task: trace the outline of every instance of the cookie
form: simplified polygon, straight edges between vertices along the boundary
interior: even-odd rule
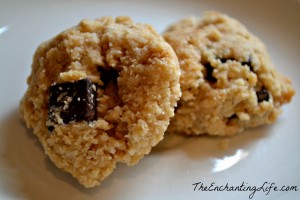
[[[196,135],[205,134],[225,136],[229,135],[233,135],[242,131],[248,127],[253,127],[274,122],[281,112],[281,106],[291,101],[292,97],[295,93],[288,78],[276,71],[271,62],[265,46],[257,37],[253,35],[238,21],[226,15],[212,11],[204,14],[203,18],[192,17],[186,18],[170,26],[163,35],[165,39],[174,49],[178,57],[182,73],[180,81],[182,92],[182,96],[177,109],[169,127],[167,131],[182,133],[189,135]]]
[[[133,166],[162,139],[171,118],[174,114],[174,109],[181,94],[179,82],[180,72],[179,64],[176,56],[170,45],[163,40],[150,25],[134,23],[129,17],[105,17],[95,20],[83,20],[76,26],[68,29],[52,39],[40,45],[34,55],[31,74],[28,79],[28,88],[20,104],[21,115],[27,126],[32,129],[39,139],[46,153],[57,167],[72,174],[84,187],[92,187],[100,184],[114,169],[118,162]]]

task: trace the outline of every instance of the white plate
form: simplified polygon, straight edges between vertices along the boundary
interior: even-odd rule
[[[297,186],[298,191],[271,191],[268,195],[262,191],[257,191],[252,199],[299,199],[300,195],[300,144],[300,132],[298,132],[300,108],[299,96],[296,95],[291,104],[284,107],[284,112],[275,124],[249,130],[233,138],[199,137],[186,138],[178,136],[166,136],[165,140],[153,149],[152,153],[139,162],[136,166],[130,167],[120,164],[110,177],[105,180],[101,186],[91,189],[86,189],[81,186],[68,174],[62,172],[55,167],[43,153],[42,149],[32,131],[27,129],[19,119],[18,104],[26,88],[26,79],[30,72],[31,59],[35,49],[39,43],[52,37],[66,28],[75,25],[83,18],[96,18],[105,15],[130,15],[136,22],[146,22],[151,24],[161,33],[168,24],[188,15],[200,15],[206,10],[214,9],[228,14],[238,19],[247,26],[249,30],[262,39],[266,44],[276,67],[285,74],[291,77],[296,91],[300,91],[299,65],[300,61],[300,2],[295,0],[283,1],[264,1],[258,0],[240,1],[236,0],[224,1],[207,0],[163,1],[159,0],[145,1],[114,2],[110,1],[72,1],[68,0],[40,1],[11,1],[0,0],[0,7],[0,107],[0,199],[31,199],[35,200],[60,199],[82,200],[87,199],[207,199],[249,199],[250,191],[225,191],[221,192],[203,191],[194,191],[194,183],[200,182],[209,186],[213,181],[218,187],[227,183],[231,186],[239,186],[244,182],[245,186],[260,187],[264,182],[273,183],[278,187],[284,186]],[[219,147],[223,140],[228,140],[229,146],[228,150],[223,150]]]

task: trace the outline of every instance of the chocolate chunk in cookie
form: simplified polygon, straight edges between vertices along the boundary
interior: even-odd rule
[[[250,70],[250,71],[254,72],[254,69],[252,63],[252,58],[251,55],[247,61],[245,61],[241,62],[241,65],[246,66],[248,66]],[[233,61],[240,62],[235,59],[231,58],[216,58],[218,59],[222,62],[220,63],[225,63],[230,60],[231,61]]]
[[[206,63],[205,65],[204,63],[204,66],[206,70],[206,74],[205,78],[208,82],[212,83],[216,83],[217,81],[217,79],[213,76],[213,72],[214,68],[212,67],[210,63]]]
[[[94,120],[96,116],[96,85],[92,83],[89,79],[84,79],[74,82],[70,82],[57,84],[50,87],[49,104],[48,117],[48,121],[53,123],[47,123],[48,130],[53,130],[53,126],[50,124],[60,124],[64,123],[67,124],[73,121],[86,121],[88,122]]]
[[[225,63],[230,60],[235,60],[231,58],[217,58],[222,62],[220,63]]]
[[[99,65],[97,69],[100,73],[100,78],[103,83],[103,88],[105,88],[112,80],[115,85],[117,84],[117,79],[119,75],[118,71],[115,69],[111,67],[109,68],[100,66]]]
[[[248,60],[248,61],[241,62],[242,65],[245,65],[249,67],[250,71],[254,72],[254,68],[252,64],[252,57],[250,56]]]
[[[261,90],[256,92],[257,98],[257,99],[259,103],[263,101],[268,101],[269,99],[269,93],[267,89],[263,88]]]

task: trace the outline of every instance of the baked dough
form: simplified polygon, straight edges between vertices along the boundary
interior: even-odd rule
[[[295,93],[288,78],[276,71],[271,62],[265,46],[258,38],[253,35],[238,21],[226,15],[213,11],[204,14],[203,18],[191,17],[185,18],[169,27],[163,35],[165,39],[173,48],[177,54],[182,72],[180,81],[182,92],[182,96],[175,114],[167,131],[181,133],[189,135],[195,135],[206,134],[223,136],[232,135],[242,131],[246,128],[274,122],[280,113],[282,105],[291,101],[292,97]]]
[[[170,45],[163,40],[150,25],[134,23],[129,17],[105,17],[95,20],[83,20],[76,26],[67,30],[50,40],[40,45],[34,55],[31,74],[28,79],[28,88],[20,104],[21,115],[26,124],[38,137],[44,148],[45,152],[57,167],[72,174],[84,187],[92,187],[100,184],[113,170],[118,162],[134,165],[162,139],[171,118],[174,114],[174,109],[181,94],[179,82],[180,72],[179,64],[176,56]]]

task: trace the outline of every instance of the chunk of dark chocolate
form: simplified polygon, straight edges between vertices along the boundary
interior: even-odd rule
[[[236,124],[238,120],[238,116],[235,114],[234,114],[229,117],[228,118],[226,124],[230,126],[232,126]]]
[[[218,80],[214,77],[213,76],[213,72],[214,68],[212,67],[210,63],[206,63],[205,65],[204,63],[204,66],[206,70],[206,74],[205,79],[210,82],[212,83],[216,83],[217,81]]]
[[[257,98],[259,103],[263,101],[268,101],[269,99],[269,93],[267,89],[263,88],[261,90],[256,92]]]
[[[236,119],[238,118],[236,114],[236,113],[232,115],[228,118],[229,120]]]
[[[235,59],[227,58],[217,58],[223,63],[225,63],[230,60],[234,60]]]
[[[104,89],[112,80],[115,85],[116,85],[117,83],[117,79],[119,75],[118,71],[115,69],[111,67],[106,67],[98,66],[98,68],[97,68],[100,73],[100,78],[104,85],[103,86]]]
[[[241,62],[241,65],[245,66],[245,65],[249,67],[250,71],[254,72],[254,69],[252,65],[252,57],[250,56],[248,60],[249,61],[245,61]],[[216,58],[218,59],[222,62],[220,63],[225,63],[230,60],[231,61],[233,61],[240,62],[232,58]]]
[[[47,125],[49,131],[53,131],[53,125],[58,124],[67,124],[73,121],[86,121],[88,122],[96,119],[96,85],[88,79],[84,79],[74,82],[69,82],[57,84],[50,87],[48,116]]]
[[[244,61],[240,63],[243,65],[247,65],[249,67],[250,71],[254,72],[254,68],[252,64],[252,57],[250,56],[248,60],[249,61]]]

